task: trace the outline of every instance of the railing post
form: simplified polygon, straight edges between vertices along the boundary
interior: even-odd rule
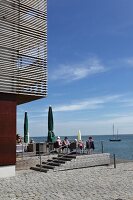
[[[39,151],[38,152],[40,157],[40,142],[38,145],[38,149]]]
[[[102,153],[104,152],[103,141],[101,141]]]
[[[41,172],[42,164],[41,157],[40,146],[40,142],[39,145],[39,152],[40,164],[40,170]]]
[[[58,149],[58,165],[59,165],[59,158],[60,146]],[[59,167],[59,166],[58,166],[58,167]]]
[[[24,150],[23,145],[23,141],[22,144],[22,160],[23,158],[23,148]]]
[[[116,168],[116,158],[115,154],[113,154],[114,164],[114,168]]]
[[[42,168],[41,154],[40,153],[40,172]]]

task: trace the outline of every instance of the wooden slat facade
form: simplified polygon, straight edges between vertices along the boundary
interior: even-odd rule
[[[0,86],[0,93],[5,93],[12,94],[16,95],[17,99],[17,104],[25,103],[25,102],[44,97],[46,97],[47,93],[47,0],[0,0]]]

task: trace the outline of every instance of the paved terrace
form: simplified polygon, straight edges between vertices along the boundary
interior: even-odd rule
[[[117,165],[116,169],[113,168],[113,165],[107,166],[92,167],[88,168],[79,169],[63,171],[50,171],[47,173],[40,172],[29,170],[21,170],[17,171],[15,177],[0,179],[0,200],[33,200],[31,199],[38,200],[98,200],[133,200],[133,161],[128,163],[122,163]]]

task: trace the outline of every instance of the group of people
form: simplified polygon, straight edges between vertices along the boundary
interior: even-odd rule
[[[88,154],[92,154],[92,153],[94,150],[95,149],[94,142],[93,138],[90,136],[86,142],[86,144],[83,144],[85,143],[81,140],[77,141],[77,140],[76,138],[77,143],[77,147],[79,148],[82,153],[84,149],[86,149]]]
[[[63,150],[65,150],[63,149],[69,148],[70,143],[67,137],[65,137],[63,141],[62,141],[60,137],[58,136],[56,141],[58,149],[59,147],[61,152]]]
[[[88,154],[92,154],[92,153],[94,150],[95,149],[94,142],[93,138],[90,136],[86,142],[86,146],[82,140],[79,140],[79,142],[76,138],[74,141],[76,144],[76,148],[77,148],[81,151],[79,152],[84,152],[82,151],[86,148]],[[58,145],[58,149],[59,147],[60,151],[62,151],[67,148],[67,150],[70,146],[70,142],[66,136],[62,141],[61,139],[58,135],[56,142]]]

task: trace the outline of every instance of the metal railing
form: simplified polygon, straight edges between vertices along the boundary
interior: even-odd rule
[[[132,161],[133,159],[131,151],[129,153],[131,154],[128,154],[128,149],[125,149],[125,146],[124,149],[125,151],[122,150],[122,145],[117,143],[111,143],[107,141],[96,141],[95,144],[95,149],[93,153],[110,153],[111,160],[111,164],[115,166],[113,167],[116,168],[116,164],[122,162],[126,162],[131,160]],[[41,156],[45,156],[47,155],[49,159],[50,157],[51,159],[52,155],[57,155],[57,157],[62,157],[65,155],[70,154],[74,154],[78,155],[82,154],[86,154],[88,153],[85,145],[82,151],[77,147],[75,149],[71,150],[68,145],[64,145],[55,149],[54,148],[54,144],[51,145],[53,145],[52,148],[54,149],[49,149],[51,148],[46,145],[49,144],[45,142],[46,147],[47,146],[46,150],[42,152],[41,145],[41,143],[39,143],[40,148],[39,146],[38,152],[25,152],[24,150],[25,144],[22,144],[21,147],[22,151],[17,153],[17,156],[22,158],[23,159],[27,156],[34,156],[38,157],[40,161],[40,165],[41,165],[43,157]],[[62,153],[62,149],[64,148],[64,150]],[[35,145],[37,144],[35,143],[34,143]],[[60,155],[61,153],[62,155],[62,156]],[[121,156],[120,154],[121,152]]]

